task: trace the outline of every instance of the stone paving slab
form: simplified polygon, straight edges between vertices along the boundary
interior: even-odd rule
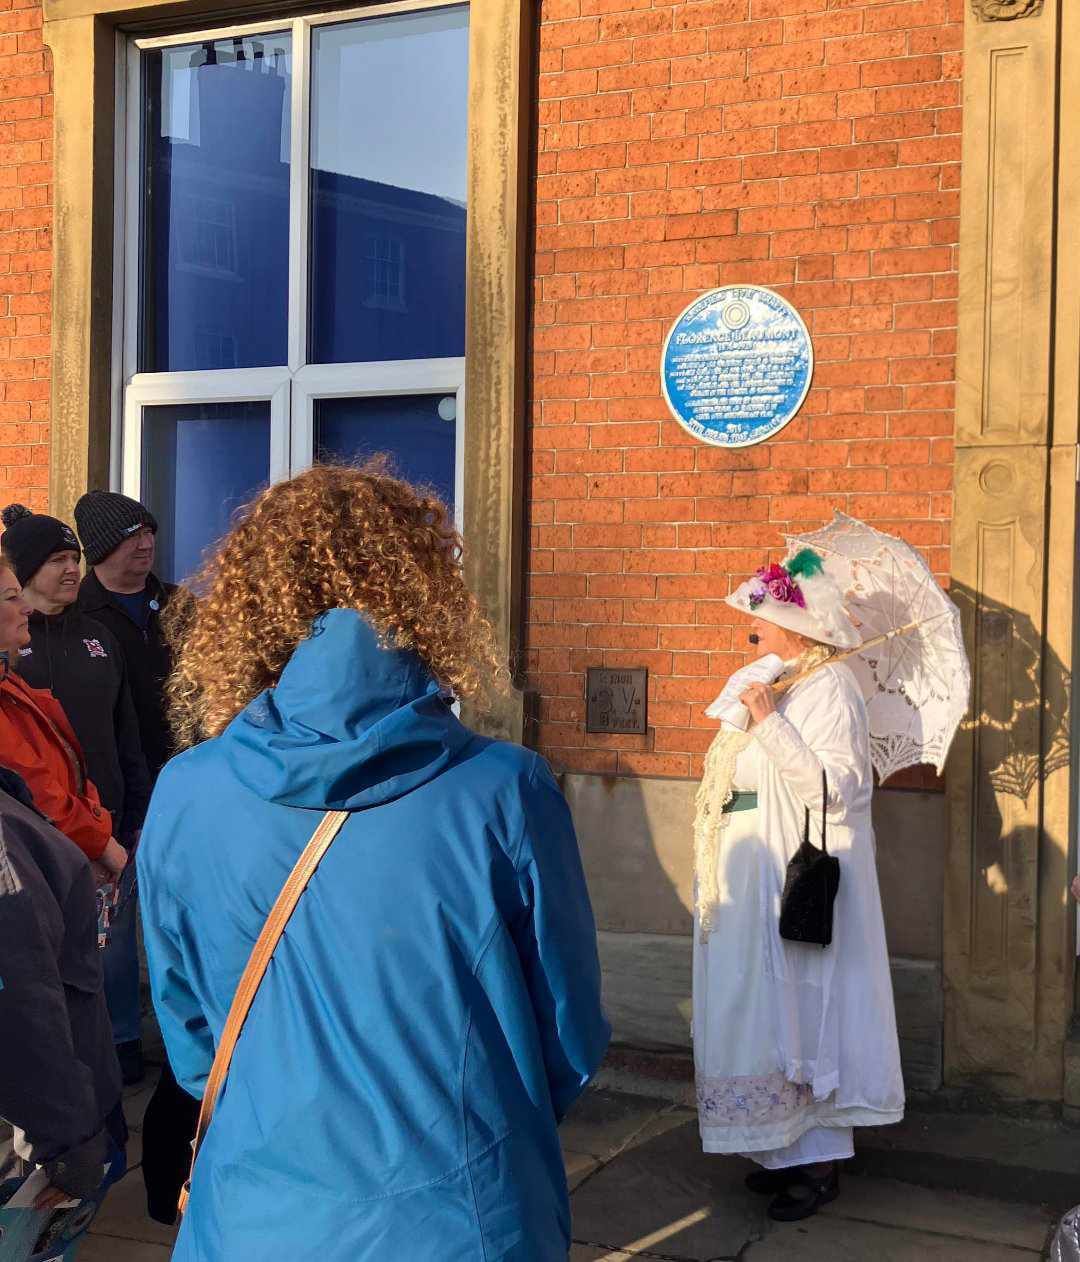
[[[670,1107],[665,1100],[621,1092],[591,1090],[580,1097],[560,1127],[559,1132],[564,1149],[606,1159],[632,1139],[661,1112]]]
[[[819,1216],[803,1224],[777,1225],[764,1239],[750,1245],[739,1257],[739,1262],[1037,1262],[1042,1253],[1009,1245],[967,1241],[956,1237]]]
[[[689,1110],[680,1107],[669,1106],[654,1115],[626,1145],[628,1149],[644,1144],[674,1129],[682,1127],[688,1128],[688,1132],[696,1137],[698,1132],[696,1111]]]
[[[902,1150],[927,1151],[963,1158],[979,1155],[990,1155],[1001,1164],[1054,1169],[1080,1176],[1080,1128],[1052,1120],[1008,1117],[999,1114],[928,1111],[909,1108],[903,1121],[894,1125],[861,1130],[859,1137],[864,1146]]]
[[[592,1155],[573,1152],[564,1147],[563,1154],[568,1186],[572,1192],[601,1165],[600,1159]]]
[[[574,1242],[614,1251],[656,1255],[701,1262],[720,1257],[733,1257],[751,1240],[764,1233],[764,1202],[742,1186],[746,1165],[738,1160],[709,1158],[701,1152],[695,1123],[683,1122],[630,1146],[588,1178],[571,1197]]]
[[[820,1211],[819,1219],[834,1218],[942,1234],[982,1243],[1012,1246],[1037,1252],[1042,1249],[1057,1216],[1046,1208],[997,1201],[944,1190],[933,1190],[894,1181],[859,1176],[842,1178],[840,1198]]]
[[[172,1251],[170,1246],[99,1235],[91,1233],[80,1245],[77,1257],[78,1262],[168,1262]]]
[[[136,1167],[129,1170],[125,1177],[111,1189],[91,1227],[90,1235],[115,1237],[171,1247],[175,1237],[175,1230],[158,1223],[147,1217],[145,1191],[141,1170]],[[151,1252],[147,1258],[155,1256]]]
[[[1047,1205],[1061,1215],[1080,1199],[1080,1177],[1060,1170],[1047,1170],[1032,1166],[1004,1164],[998,1160],[998,1147],[983,1148],[984,1155],[965,1157],[943,1155],[939,1152],[861,1146],[855,1140],[855,1160],[851,1163],[854,1174],[894,1180],[929,1189],[956,1191],[989,1200],[1007,1201],[1014,1204]]]

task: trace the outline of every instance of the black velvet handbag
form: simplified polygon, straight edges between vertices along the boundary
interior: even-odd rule
[[[829,946],[832,940],[833,908],[840,881],[840,866],[838,858],[828,855],[826,837],[827,780],[823,770],[822,777],[822,803],[821,848],[810,842],[810,811],[805,807],[804,834],[803,842],[788,863],[784,888],[781,899],[779,933],[786,940]]]

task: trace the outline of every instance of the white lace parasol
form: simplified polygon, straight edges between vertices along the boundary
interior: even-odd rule
[[[920,554],[907,543],[837,511],[832,522],[818,531],[787,538],[792,550],[809,546],[820,555],[825,569],[840,586],[866,646],[846,658],[860,682],[867,707],[872,761],[881,782],[901,769],[920,764],[932,764],[940,774],[953,738],[969,704],[971,680],[958,609],[939,586]]]

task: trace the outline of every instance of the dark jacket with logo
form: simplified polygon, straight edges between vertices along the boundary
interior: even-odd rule
[[[31,644],[12,659],[18,674],[35,689],[47,689],[58,699],[83,749],[87,771],[112,819],[116,837],[127,842],[141,826],[149,800],[151,783],[143,753],[140,730],[128,684],[125,658],[116,637],[102,624],[73,606],[53,617],[35,611],[29,618]]]
[[[175,590],[174,586],[164,584],[153,575],[148,578],[147,591],[151,601],[149,620],[144,631],[91,571],[82,581],[77,607],[112,632],[119,644],[124,658],[128,683],[138,722],[143,752],[152,782],[173,751],[171,737],[165,715],[164,684],[171,669],[171,656],[161,629],[161,615]]]
[[[106,1149],[103,1128],[120,1098],[121,1082],[103,990],[101,954],[98,949],[95,887],[86,856],[33,810],[0,791],[0,1031],[0,1116],[24,1132],[19,1154],[27,1161],[49,1165],[59,1160],[88,1165],[88,1187],[98,1185]]]

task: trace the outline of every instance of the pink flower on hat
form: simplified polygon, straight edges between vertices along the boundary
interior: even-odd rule
[[[756,575],[761,581],[770,597],[779,603],[791,603],[800,608],[805,608],[805,601],[799,586],[793,582],[789,573],[783,566],[774,563],[759,570]]]

